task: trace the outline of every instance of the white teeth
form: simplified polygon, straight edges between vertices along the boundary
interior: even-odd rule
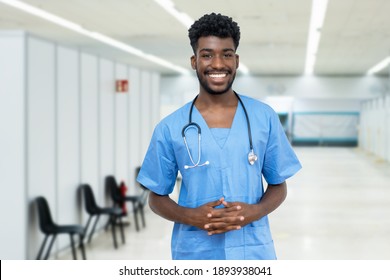
[[[220,74],[210,74],[208,75],[212,78],[221,78],[226,77],[226,73],[222,73]]]

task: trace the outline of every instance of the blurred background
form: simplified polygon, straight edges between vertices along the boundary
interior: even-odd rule
[[[154,127],[159,120],[194,98],[198,91],[197,79],[190,66],[191,49],[187,35],[189,26],[202,15],[214,12],[228,15],[240,25],[241,39],[237,52],[240,56],[240,65],[234,86],[237,92],[254,97],[272,106],[279,116],[286,133],[303,165],[303,169],[288,181],[289,194],[285,203],[269,216],[279,259],[390,259],[390,245],[390,84],[390,0],[299,0],[293,1],[271,0],[217,0],[213,1],[155,0],[28,0],[22,1],[0,0],[0,223],[0,259],[36,259],[46,234],[40,228],[36,197],[43,196],[48,201],[53,221],[61,225],[81,225],[84,229],[89,219],[82,184],[90,184],[98,205],[106,207],[126,206],[124,234],[126,242],[122,243],[119,227],[115,225],[118,245],[115,250],[106,215],[100,218],[90,242],[85,245],[87,259],[169,259],[172,224],[153,214],[144,199],[134,204],[129,200],[124,203],[116,203],[105,179],[112,175],[126,196],[144,198],[144,190],[135,181],[137,167],[141,165]],[[73,259],[70,238],[61,233],[53,244],[48,259]],[[137,210],[138,231],[132,210]],[[140,213],[144,213],[145,227]]]

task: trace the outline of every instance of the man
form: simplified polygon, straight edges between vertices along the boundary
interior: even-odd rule
[[[159,215],[174,222],[171,247],[173,259],[275,259],[276,257],[267,216],[283,202],[287,193],[285,180],[297,172],[301,167],[286,137],[277,115],[270,107],[254,99],[236,94],[232,88],[239,62],[239,57],[236,53],[240,37],[240,31],[237,23],[227,16],[213,13],[203,16],[189,28],[189,37],[194,54],[191,58],[191,66],[196,72],[199,82],[199,94],[195,99],[167,117],[156,126],[152,139],[137,180],[151,190],[149,201],[151,209]],[[177,203],[169,197],[174,187],[178,171],[183,175],[179,198]],[[264,193],[262,177],[267,181],[268,185]]]

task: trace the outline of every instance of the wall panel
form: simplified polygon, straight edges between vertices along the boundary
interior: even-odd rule
[[[58,212],[56,196],[56,185],[57,179],[56,168],[57,164],[56,149],[56,115],[55,111],[56,103],[55,93],[56,89],[56,54],[55,45],[51,43],[28,36],[27,53],[27,144],[27,172],[28,196],[31,201],[37,196],[44,195],[48,201],[54,219],[58,218]],[[36,217],[34,211],[29,211],[29,232],[28,236],[29,252],[29,258],[34,258],[38,251],[39,242],[44,238],[42,234],[39,230]]]
[[[135,68],[129,68],[129,84],[128,113],[128,117],[129,121],[128,126],[129,152],[128,159],[129,157],[129,182],[135,183],[134,179],[135,177],[135,168],[142,163],[142,159],[139,154],[139,149],[141,141],[140,135],[141,129],[140,116],[142,113],[140,106],[141,90],[141,81],[140,70]],[[130,189],[130,193],[132,193],[134,189]]]
[[[140,107],[141,109],[140,114],[140,118],[141,128],[139,132],[140,137],[140,141],[139,157],[143,159],[146,153],[147,149],[149,145],[150,137],[150,133],[148,128],[151,123],[151,115],[152,110],[151,105],[153,101],[151,98],[151,74],[146,71],[141,71],[141,81],[142,93],[140,97]]]
[[[99,150],[98,115],[98,99],[99,95],[98,84],[98,57],[89,54],[81,53],[80,58],[80,104],[81,108],[80,117],[81,130],[80,128],[81,140],[81,149],[80,153],[81,161],[81,183],[86,183],[90,184],[95,194],[97,201],[101,203],[103,197],[100,188],[99,165],[99,158],[98,154]]]
[[[80,180],[80,156],[79,101],[79,55],[77,50],[58,47],[57,52],[57,103],[56,107],[57,119],[56,129],[57,133],[57,194],[58,216],[58,222],[62,224],[72,224],[81,220],[80,216],[81,212],[78,193],[78,183]],[[61,249],[69,244],[69,236],[62,235],[58,237],[58,243]]]
[[[128,185],[129,171],[128,150],[129,147],[128,134],[128,100],[129,92],[120,93],[116,92],[114,95],[115,101],[115,165],[115,175],[118,180],[124,180]],[[120,64],[115,64],[115,76],[116,80],[126,80],[128,76],[128,69],[126,65]]]
[[[100,162],[99,173],[100,178],[99,180],[100,186],[99,191],[99,195],[105,194],[104,185],[104,178],[108,175],[115,175],[115,158],[114,147],[115,143],[114,104],[114,88],[114,62],[101,58],[99,61],[99,125],[98,123],[99,131],[99,164]]]
[[[0,136],[0,184],[1,188],[0,203],[1,238],[0,239],[0,259],[24,259],[26,252],[26,241],[27,231],[26,218],[27,212],[26,205],[28,200],[26,196],[25,141],[26,137],[25,132],[25,77],[25,39],[23,33],[10,33],[0,32]],[[12,209],[12,215],[8,214],[10,209]],[[18,242],[9,242],[12,240]]]

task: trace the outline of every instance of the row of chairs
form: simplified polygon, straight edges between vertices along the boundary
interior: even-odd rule
[[[75,234],[79,236],[79,245],[83,259],[86,259],[84,243],[84,239],[89,231],[88,243],[90,243],[101,215],[108,215],[108,221],[106,229],[111,226],[114,248],[118,247],[116,235],[116,226],[119,225],[121,233],[122,243],[125,243],[124,225],[121,218],[128,214],[123,211],[122,204],[131,201],[136,230],[139,231],[138,214],[140,214],[142,219],[143,227],[145,227],[144,206],[145,208],[149,190],[140,185],[142,191],[139,195],[127,196],[122,195],[116,180],[114,176],[107,176],[105,179],[105,187],[109,192],[114,204],[113,207],[102,207],[97,204],[92,188],[89,184],[84,184],[80,186],[84,199],[86,212],[90,215],[85,226],[77,225],[59,225],[53,220],[49,206],[45,197],[41,196],[37,197],[36,201],[38,209],[39,223],[40,229],[46,235],[37,255],[37,259],[48,259],[51,249],[58,234],[69,234],[70,237],[73,259],[77,259],[76,247],[74,238]],[[47,241],[49,241],[51,236],[51,241],[43,257]],[[91,223],[95,217],[95,220],[91,229],[89,230]],[[139,171],[138,167],[136,175]]]

